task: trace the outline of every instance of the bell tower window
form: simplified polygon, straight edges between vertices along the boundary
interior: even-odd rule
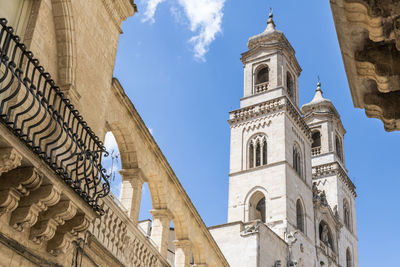
[[[302,166],[301,151],[298,145],[296,143],[293,147],[293,167],[297,174],[301,177],[303,177],[302,174]]]
[[[343,149],[342,142],[338,136],[336,136],[335,141],[336,153],[340,160],[343,162]]]
[[[268,87],[269,79],[269,70],[268,66],[263,66],[257,70],[256,73],[255,78],[255,82],[254,93],[260,93],[266,91]]]
[[[294,84],[292,76],[288,71],[286,77],[287,92],[289,96],[289,97],[293,98],[294,94]]]
[[[254,137],[249,141],[248,150],[248,168],[252,168],[260,166],[268,164],[267,163],[267,145],[266,136],[262,134],[259,134]]]

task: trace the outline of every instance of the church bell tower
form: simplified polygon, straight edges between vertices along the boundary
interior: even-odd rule
[[[301,69],[296,59],[294,49],[281,31],[276,29],[271,11],[265,31],[258,35],[251,37],[248,42],[248,51],[242,54],[241,60],[244,66],[244,95],[240,102],[240,109],[230,112],[231,141],[229,185],[228,222],[242,221],[247,222],[258,219],[264,223],[283,239],[288,232],[300,228],[312,241],[314,238],[312,228],[312,215],[299,217],[296,213],[297,209],[312,211],[313,207],[311,188],[312,184],[311,169],[311,138],[308,128],[302,119],[298,104],[298,79]]]

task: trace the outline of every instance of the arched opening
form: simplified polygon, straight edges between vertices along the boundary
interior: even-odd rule
[[[342,143],[339,137],[337,136],[336,135],[335,141],[336,153],[340,160],[343,162],[343,150]]]
[[[251,196],[249,203],[249,221],[256,220],[261,220],[264,224],[266,221],[266,200],[265,196],[262,192],[258,191]]]
[[[256,85],[263,83],[265,83],[269,81],[269,70],[267,66],[263,66],[260,70],[259,69],[256,75]]]
[[[150,191],[148,184],[148,183],[145,182],[142,187],[142,192],[140,204],[139,215],[139,222],[144,221],[152,220],[152,214],[151,216],[150,211],[152,208],[152,201]]]
[[[293,167],[297,174],[302,178],[302,166],[301,151],[298,145],[296,143],[293,147]]]
[[[298,199],[296,203],[296,219],[297,229],[304,233],[305,231],[305,218],[304,209],[300,199]]]
[[[120,197],[121,186],[122,180],[121,176],[119,172],[121,170],[120,151],[115,137],[111,131],[106,133],[105,138],[104,145],[106,149],[109,153],[109,157],[102,157],[102,166],[106,169],[107,173],[110,177],[110,181],[111,191],[114,196],[118,198]]]
[[[313,140],[312,144],[312,148],[316,148],[321,146],[321,135],[319,131],[314,131],[312,134],[312,140]]]
[[[348,203],[345,199],[343,202],[343,213],[344,223],[346,227],[347,227],[350,232],[351,230],[351,223],[350,208]]]
[[[249,166],[250,168],[254,167],[254,146],[251,142],[249,146]]]
[[[265,139],[264,139],[262,147],[262,160],[263,158],[262,162],[263,160],[262,164],[265,165],[267,164],[267,143]]]
[[[352,256],[349,248],[347,248],[346,251],[346,267],[353,267]]]
[[[293,97],[294,93],[294,84],[292,76],[289,72],[287,72],[286,79],[287,91],[289,96],[292,97]]]
[[[333,238],[331,230],[327,223],[325,221],[321,221],[319,225],[319,237],[320,241],[330,248],[334,251],[335,251],[334,246]]]
[[[248,168],[252,168],[267,164],[267,143],[265,135],[262,134],[258,134],[251,139],[248,144]]]

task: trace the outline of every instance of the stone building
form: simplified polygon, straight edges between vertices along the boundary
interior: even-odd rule
[[[368,1],[364,0],[331,0],[330,2],[344,64],[353,102],[355,107],[365,109],[366,116],[380,119],[383,123],[386,131],[400,130],[400,110],[399,106],[400,100],[400,2],[395,0]]]
[[[230,112],[229,121],[231,132],[228,214],[228,223],[209,228],[211,232],[231,266],[283,266],[320,267],[335,266],[358,267],[358,249],[355,210],[355,187],[347,175],[345,164],[343,141],[345,131],[338,113],[331,101],[323,97],[321,84],[318,83],[314,98],[300,109],[298,105],[299,94],[298,79],[301,69],[296,59],[294,50],[282,32],[277,30],[271,13],[264,32],[249,39],[247,52],[243,53],[241,59],[244,66],[244,96],[240,100],[240,109]]]
[[[249,39],[249,51],[242,55],[245,85],[240,109],[230,113],[231,141],[228,223],[207,229],[205,225],[166,159],[119,82],[112,76],[122,22],[138,10],[132,0],[0,0],[0,266],[195,266],[199,267],[244,266],[358,266],[358,255],[355,213],[355,188],[347,175],[343,146],[344,130],[338,113],[332,103],[323,97],[319,83],[314,99],[300,110],[298,106],[298,79],[301,69],[296,60],[294,50],[282,32],[277,31],[271,15],[265,32]],[[100,161],[108,154],[101,141],[109,130],[114,134],[120,151],[122,184],[120,201],[111,194],[107,175]],[[138,222],[142,186],[148,184],[152,201],[152,221]]]
[[[122,21],[136,12],[136,5],[130,0],[0,0],[0,227],[0,266],[178,266],[229,266],[226,260],[152,136],[116,78],[112,76]],[[114,134],[120,151],[122,184],[121,203],[111,194],[107,175],[100,160],[108,155],[101,141],[109,130]],[[138,215],[141,197],[141,190],[144,183],[148,184],[152,200],[152,210],[151,237],[147,237],[138,225]],[[171,220],[175,227],[172,243],[170,236]],[[173,258],[168,251],[168,243],[173,246]]]

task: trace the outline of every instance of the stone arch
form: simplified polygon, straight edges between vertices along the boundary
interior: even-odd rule
[[[335,236],[333,232],[332,233],[332,229],[326,221],[322,220],[321,220],[318,226],[319,239],[320,241],[321,242],[328,246],[332,249],[332,251],[336,252],[335,243]]]
[[[108,130],[112,132],[117,142],[120,151],[121,163],[122,169],[134,169],[139,168],[135,144],[131,134],[127,134],[130,132],[124,127],[117,123],[108,124]]]
[[[255,210],[260,202],[264,197],[264,214],[259,214],[263,217],[259,218],[260,219],[265,223],[267,219],[268,209],[268,204],[269,202],[267,198],[268,194],[266,189],[260,186],[255,186],[257,187],[252,188],[246,196],[245,201],[245,208],[244,221],[247,222],[252,220],[257,219],[257,217],[255,213],[256,211]]]
[[[346,250],[346,267],[353,267],[353,259],[352,254],[349,247]]]
[[[75,84],[76,60],[75,35],[74,22],[73,20],[71,0],[51,0],[53,13],[53,17],[56,35],[57,59],[58,78],[57,82],[63,92],[67,93],[69,98],[76,101],[80,96],[76,93]]]
[[[248,138],[246,146],[246,155],[247,169],[264,165],[266,165],[268,161],[268,138],[266,134],[261,132],[259,132],[254,134],[249,138]]]
[[[182,206],[180,205],[176,205],[178,206],[168,208],[172,211],[173,216],[172,221],[173,221],[175,232],[175,239],[178,240],[182,240],[189,239],[189,231],[187,223],[187,219],[185,219],[185,214],[189,213],[184,211]],[[177,200],[176,203],[180,203]]]
[[[259,65],[254,69],[254,80],[255,80],[254,84],[260,84],[258,83],[268,82],[269,80],[269,74],[270,68],[268,64],[264,63],[263,63]],[[259,75],[261,71],[262,71],[265,70],[266,72],[265,81],[260,81],[259,78],[260,78]]]
[[[205,263],[206,261],[204,243],[199,240],[195,240],[193,241],[192,242],[192,250],[194,263],[195,265],[198,264],[200,265]]]
[[[301,232],[306,233],[306,212],[304,202],[300,196],[296,201],[296,226]]]

